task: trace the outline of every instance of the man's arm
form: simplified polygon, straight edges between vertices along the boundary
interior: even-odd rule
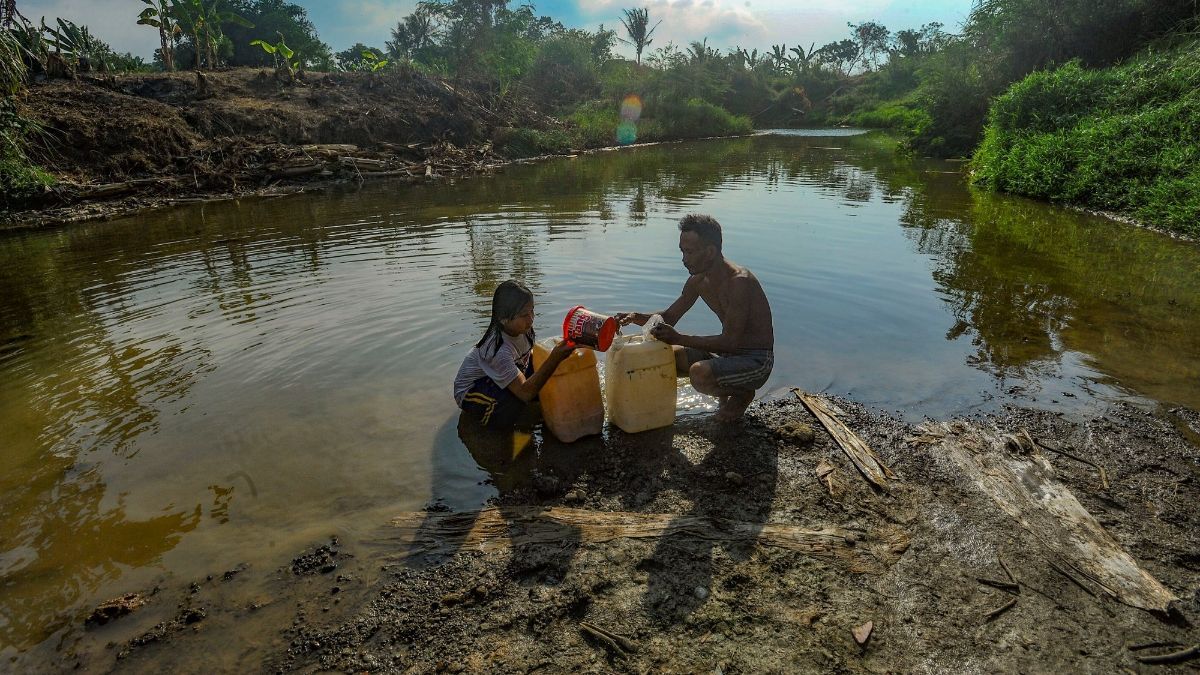
[[[669,344],[694,348],[713,353],[731,352],[741,348],[750,317],[752,284],[747,277],[736,277],[730,280],[730,294],[722,324],[722,331],[720,335],[712,336],[694,336],[681,334],[675,330],[671,321],[664,314],[664,323],[654,331],[654,337]]]
[[[668,308],[658,313],[667,324],[674,324],[684,316],[691,308],[699,297],[698,282],[698,277],[691,276],[686,283],[679,298]],[[643,326],[653,313],[649,314],[633,312],[617,313],[615,317],[622,326],[631,323]]]

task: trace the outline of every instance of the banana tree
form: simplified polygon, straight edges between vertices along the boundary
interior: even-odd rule
[[[54,49],[55,53],[63,54],[75,65],[79,66],[81,70],[88,70],[93,64],[100,66],[108,50],[106,45],[93,36],[86,26],[80,26],[70,21],[61,18],[57,19],[57,28],[48,26],[43,18],[41,22],[41,31],[46,45]]]
[[[160,38],[160,48],[164,69],[168,71],[174,71],[174,57],[172,45],[181,30],[178,24],[173,17],[169,0],[142,0],[148,7],[142,10],[136,24],[152,26],[158,29]]]
[[[779,44],[777,45],[772,45],[770,54],[768,58],[773,62],[776,69],[782,71],[785,63],[787,63],[787,49],[786,44]]]
[[[798,74],[807,71],[813,62],[815,53],[815,43],[811,43],[807,53],[799,44],[788,51],[795,55],[789,61],[794,71]]]
[[[248,43],[252,46],[259,46],[274,58],[277,77],[288,82],[294,81],[296,69],[301,65],[299,58],[293,60],[295,53],[286,43],[282,34],[278,32],[280,42],[273,44],[257,38]]]
[[[195,51],[195,68],[200,71],[202,54],[206,57],[209,68],[216,67],[216,48],[225,37],[221,28],[223,23],[233,23],[252,29],[253,23],[231,11],[223,9],[221,0],[171,0],[170,14],[178,23],[182,31],[191,37]]]

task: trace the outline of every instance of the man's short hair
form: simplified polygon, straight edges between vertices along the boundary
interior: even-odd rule
[[[722,231],[720,223],[712,216],[701,214],[688,214],[679,221],[679,231],[684,232],[694,232],[703,242],[714,245],[720,253],[722,246]]]

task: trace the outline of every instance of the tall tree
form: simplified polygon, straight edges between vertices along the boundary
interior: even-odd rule
[[[435,43],[436,35],[436,27],[432,13],[428,5],[418,5],[415,11],[406,17],[391,31],[392,39],[386,42],[389,55],[393,58],[407,58],[419,61]]]
[[[168,71],[174,71],[174,58],[172,45],[180,29],[172,14],[169,0],[142,0],[144,4],[149,5],[139,15],[137,24],[146,25],[157,28],[160,36],[160,53],[164,69]]]
[[[287,0],[230,0],[229,8],[254,24],[253,29],[235,24],[224,24],[223,30],[232,43],[232,54],[229,58],[229,64],[237,66],[268,66],[273,64],[273,57],[257,46],[253,46],[249,43],[256,38],[274,44],[281,38],[294,52],[297,59],[316,69],[330,69],[333,65],[332,52],[327,44],[321,41],[312,22],[308,18],[305,8]]]
[[[624,26],[629,37],[628,40],[620,39],[624,43],[634,46],[636,55],[636,62],[640,65],[643,50],[652,44],[651,36],[662,21],[660,20],[651,27],[649,26],[650,20],[648,8],[623,9],[623,17],[621,21]]]
[[[847,23],[852,33],[853,39],[858,49],[858,53],[855,61],[867,69],[878,67],[880,56],[887,53],[890,42],[890,31],[884,26],[872,21],[868,21],[858,24]]]

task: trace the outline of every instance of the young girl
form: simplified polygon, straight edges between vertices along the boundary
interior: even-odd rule
[[[483,336],[466,356],[456,376],[453,391],[455,401],[464,411],[474,415],[486,427],[512,427],[527,404],[534,399],[558,366],[574,349],[564,341],[557,344],[542,367],[534,373],[532,362],[534,308],[533,295],[524,285],[514,280],[508,280],[497,286],[493,296],[490,323]]]

